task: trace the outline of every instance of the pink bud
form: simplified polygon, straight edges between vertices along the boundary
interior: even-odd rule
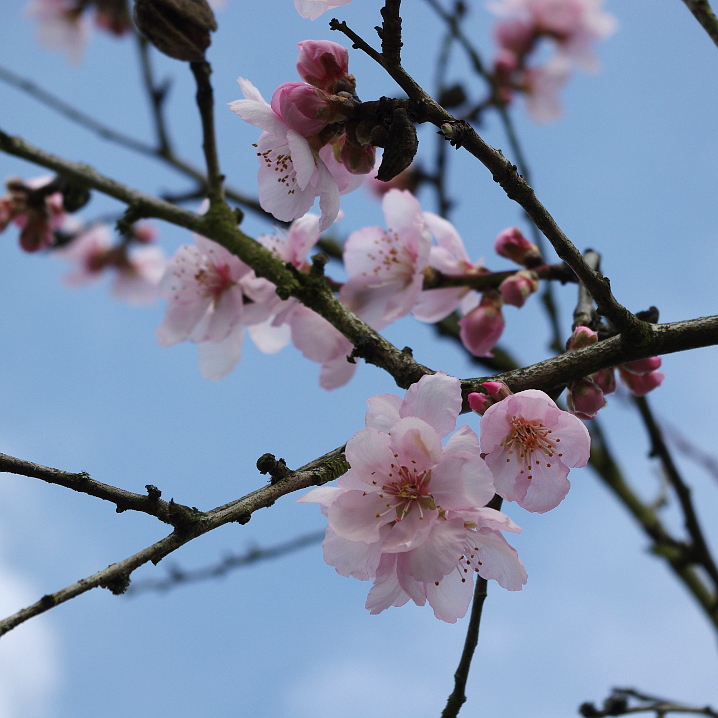
[[[152,243],[156,238],[158,233],[156,228],[148,222],[141,221],[134,224],[131,229],[132,238],[139,243],[144,244]]]
[[[503,281],[499,287],[504,303],[518,307],[522,307],[526,300],[533,292],[537,291],[539,286],[538,277],[535,272],[528,270],[520,270]]]
[[[645,395],[660,385],[665,377],[663,373],[656,371],[641,375],[626,371],[623,367],[619,367],[619,375],[621,380],[634,395],[640,397]]]
[[[342,46],[330,41],[320,41],[308,40],[297,43],[300,51],[297,63],[297,70],[300,76],[306,82],[321,89],[333,92],[340,91],[334,86],[339,82],[351,77],[348,73],[348,51]]]
[[[543,260],[537,246],[526,239],[517,227],[511,227],[501,231],[496,238],[494,247],[496,252],[501,256],[508,258],[520,265],[530,267],[541,264]]]
[[[587,420],[593,419],[599,410],[607,405],[603,392],[594,382],[586,378],[569,383],[566,401],[568,411],[582,419]]]
[[[589,328],[584,326],[580,326],[575,328],[571,337],[568,343],[568,350],[570,351],[580,349],[595,344],[598,340],[597,333]]]
[[[501,310],[503,302],[500,293],[495,290],[488,290],[482,296],[480,304],[473,310],[459,321],[460,337],[463,344],[474,356],[482,356],[489,357],[493,356],[491,350],[497,343],[503,331],[505,325]]]
[[[468,402],[472,410],[482,416],[488,408],[496,402],[489,396],[485,394],[477,392],[473,392],[468,395]]]
[[[510,388],[503,382],[483,382],[482,384],[488,395],[498,401],[502,400],[514,394],[513,393]]]
[[[621,365],[620,369],[638,375],[646,375],[658,369],[662,364],[662,358],[655,356],[640,360],[639,360]]]
[[[51,245],[53,240],[53,234],[48,213],[44,209],[29,209],[23,217],[15,220],[22,228],[20,235],[20,245],[23,250],[30,253],[44,249]]]
[[[293,129],[305,137],[308,137],[323,128],[327,123],[326,115],[330,97],[322,91],[303,82],[296,81],[284,83],[277,87],[272,97],[271,104],[272,109]]]
[[[615,373],[613,368],[602,370],[595,373],[590,377],[597,386],[602,390],[604,394],[609,394],[615,391],[616,386]]]

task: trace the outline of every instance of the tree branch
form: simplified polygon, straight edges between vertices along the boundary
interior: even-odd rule
[[[439,128],[447,139],[456,147],[464,147],[490,170],[495,181],[501,185],[508,197],[518,203],[547,238],[561,259],[569,265],[590,292],[602,315],[606,316],[622,333],[629,344],[640,344],[646,341],[651,329],[650,325],[638,319],[617,301],[611,292],[609,280],[593,271],[585,262],[580,252],[562,231],[548,211],[536,197],[534,191],[509,160],[482,139],[467,122],[456,119],[425,92],[417,82],[398,64],[391,64],[344,23],[335,19],[330,22],[330,28],[341,32],[351,39],[355,48],[363,50],[380,64],[405,92],[413,103],[413,109],[417,122],[430,122]]]
[[[256,510],[273,505],[278,498],[292,492],[332,481],[347,471],[349,467],[343,456],[343,446],[292,472],[285,478],[261,488],[239,499],[205,513],[198,512],[196,517],[163,539],[124,560],[114,564],[59,591],[42,597],[39,601],[0,621],[0,636],[27,620],[94,588],[101,587],[107,588],[116,594],[121,594],[128,588],[131,574],[139,567],[151,561],[156,564],[163,558],[191,540],[230,522],[246,524]]]
[[[175,503],[172,499],[168,502],[161,499],[161,492],[155,486],[147,485],[148,495],[136,494],[92,479],[86,472],[72,473],[33,463],[0,453],[0,471],[39,479],[45,482],[58,485],[114,503],[117,513],[132,510],[149,514],[176,528],[196,519],[200,513],[197,509]]]
[[[693,14],[712,40],[718,47],[718,20],[708,0],[683,0],[684,3]]]
[[[278,558],[318,543],[322,541],[326,531],[322,531],[305,534],[288,541],[268,547],[252,547],[242,554],[229,554],[217,564],[191,570],[185,570],[174,567],[170,568],[168,574],[165,578],[140,580],[132,583],[127,590],[127,595],[134,595],[150,591],[165,592],[188,583],[195,583],[221,577],[236,569],[267,560]]]

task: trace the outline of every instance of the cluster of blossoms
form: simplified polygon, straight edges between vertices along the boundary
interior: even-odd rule
[[[112,232],[106,224],[100,223],[78,230],[67,244],[57,248],[53,253],[56,257],[74,264],[74,268],[64,276],[68,285],[77,287],[99,281],[108,272],[113,275],[111,291],[116,298],[136,305],[152,304],[158,298],[158,285],[165,271],[167,260],[163,250],[156,246],[150,246],[156,236],[155,228],[143,221],[132,226],[130,232],[117,244],[113,242]]]
[[[435,214],[423,212],[417,199],[407,190],[392,189],[385,193],[382,202],[387,228],[367,227],[351,233],[345,245],[343,259],[348,278],[339,292],[340,301],[376,331],[411,313],[424,322],[437,322],[461,307],[460,336],[466,348],[476,356],[489,356],[504,329],[503,303],[521,307],[529,295],[539,287],[534,269],[523,268],[505,278],[497,289],[485,290],[481,296],[467,287],[447,287],[423,290],[426,275],[467,276],[489,273],[480,262],[472,263],[454,226]],[[195,247],[183,246],[171,261],[159,292],[170,301],[166,317],[158,331],[159,341],[165,347],[187,339],[200,344],[200,367],[203,375],[219,380],[233,369],[240,357],[244,325],[261,351],[274,353],[291,341],[305,357],[322,365],[319,384],[327,390],[340,387],[352,378],[356,365],[347,361],[353,345],[329,322],[294,299],[280,301],[271,282],[259,278],[235,256],[211,240],[195,237]],[[260,235],[259,242],[302,272],[309,271],[308,255],[321,235],[323,220],[310,213],[292,222],[286,236]],[[500,233],[494,245],[498,253],[525,267],[538,267],[543,261],[537,248],[514,227]],[[210,315],[214,317],[211,332],[205,325]]]
[[[496,0],[488,6],[503,19],[495,26],[495,38],[500,48],[494,61],[493,78],[502,101],[509,102],[516,90],[526,94],[528,112],[536,121],[549,121],[559,116],[562,111],[557,95],[568,79],[574,62],[587,71],[596,71],[597,62],[591,48],[595,40],[607,37],[616,30],[615,18],[602,10],[602,0]],[[543,37],[555,42],[556,52],[544,65],[528,65],[531,57]]]
[[[606,404],[605,395],[615,391],[616,385],[614,368],[608,368],[569,383],[566,400],[569,411],[583,419],[592,419]],[[660,385],[665,377],[663,373],[658,371],[662,363],[661,357],[656,356],[616,366],[622,382],[634,396],[643,396]],[[598,341],[597,333],[588,327],[579,326],[574,331],[568,343],[569,352],[594,344]]]
[[[134,224],[118,245],[114,244],[111,231],[105,223],[99,223],[86,227],[66,210],[66,204],[75,209],[78,202],[64,195],[59,188],[63,184],[49,175],[27,180],[13,177],[6,181],[7,194],[0,198],[0,233],[12,222],[20,228],[19,245],[25,251],[30,253],[51,249],[54,256],[72,263],[76,267],[64,277],[68,285],[77,286],[99,280],[107,270],[115,272],[111,291],[116,297],[134,304],[152,303],[157,298],[157,285],[165,270],[166,260],[161,248],[148,245],[155,239],[155,230],[147,223]],[[84,196],[78,203],[85,202]]]
[[[157,331],[159,343],[165,347],[188,339],[198,344],[201,374],[208,378],[218,380],[227,375],[240,360],[245,326],[260,351],[274,354],[291,341],[308,359],[321,363],[320,385],[329,390],[342,385],[350,379],[356,367],[345,360],[352,348],[350,342],[326,320],[294,299],[282,300],[277,296],[275,285],[260,277],[237,257],[212,240],[194,234],[194,246],[184,244],[170,261],[159,287],[160,294],[169,300],[166,315]],[[320,217],[310,213],[292,223],[287,233],[281,236],[260,235],[259,242],[300,271],[308,272],[307,254],[320,238]]]
[[[465,614],[473,592],[473,573],[496,581],[507,590],[520,590],[528,578],[515,550],[507,543],[501,531],[521,532],[506,515],[485,505],[497,494],[532,511],[543,512],[555,507],[568,492],[567,469],[587,464],[590,443],[588,433],[579,419],[561,410],[541,391],[526,391],[509,397],[487,409],[481,421],[481,441],[469,426],[461,426],[442,446],[442,442],[455,428],[462,403],[460,381],[441,372],[423,378],[408,390],[404,399],[390,393],[369,398],[366,426],[347,443],[345,455],[352,469],[332,487],[319,487],[298,500],[319,503],[329,522],[323,546],[326,562],[340,574],[374,582],[365,606],[374,614],[412,600],[419,605],[430,604],[438,618],[452,623]]]
[[[261,207],[281,221],[289,221],[302,217],[319,196],[322,231],[335,220],[339,211],[339,197],[361,185],[365,176],[375,165],[375,151],[367,138],[359,138],[354,130],[345,124],[352,107],[359,102],[355,92],[355,78],[348,73],[348,54],[346,49],[333,42],[308,40],[297,44],[300,50],[296,68],[303,81],[283,83],[275,91],[269,105],[251,82],[242,78],[238,80],[245,99],[232,102],[228,107],[245,121],[264,130],[256,144],[260,167],[258,174],[258,194]]]

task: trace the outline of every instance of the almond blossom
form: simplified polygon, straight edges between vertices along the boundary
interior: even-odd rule
[[[493,476],[496,492],[508,501],[515,501],[526,510],[542,513],[556,507],[566,495],[570,487],[567,477],[570,468],[582,467],[587,464],[590,452],[590,439],[587,429],[577,417],[559,409],[546,393],[536,390],[526,390],[507,397],[486,409],[480,422],[481,450]]]
[[[308,130],[307,117],[298,112],[302,119],[298,127],[290,125],[292,118],[279,115],[263,98],[258,90],[248,80],[237,78],[245,98],[229,103],[229,108],[247,122],[263,130],[256,146],[260,165],[258,173],[258,191],[260,206],[281,221],[290,221],[305,215],[318,196],[321,213],[320,229],[328,227],[338,216],[340,195],[355,190],[363,181],[363,176],[350,173],[335,157],[331,146],[312,143],[301,133]]]
[[[390,393],[369,398],[366,426],[347,443],[345,454],[351,468],[333,487],[324,486],[310,492],[298,500],[319,503],[329,521],[324,546],[325,561],[341,574],[375,582],[366,603],[372,614],[412,600],[420,606],[428,601],[438,617],[452,623],[465,614],[471,598],[472,582],[466,578],[475,572],[486,578],[493,578],[509,590],[519,590],[527,578],[516,553],[504,540],[500,530],[519,532],[519,528],[500,512],[484,507],[494,494],[491,475],[480,454],[478,436],[467,426],[460,427],[442,447],[442,440],[454,430],[462,402],[460,381],[441,372],[424,377],[408,390],[404,399]]]
[[[264,352],[268,341],[283,341],[285,345],[290,339],[306,358],[322,365],[319,382],[321,387],[330,390],[343,385],[350,380],[357,365],[346,360],[353,348],[351,342],[324,318],[293,298],[281,302],[274,294],[274,305],[271,318],[263,323],[249,328],[252,338]],[[285,262],[290,263],[300,271],[307,272],[310,267],[306,256],[320,238],[320,217],[310,213],[292,222],[285,236],[263,235],[259,237],[259,242],[272,251]]]
[[[199,343],[200,372],[207,378],[218,380],[228,375],[240,359],[243,336],[243,323],[258,323],[268,318],[269,310],[265,304],[257,302],[244,307],[244,294],[252,295],[251,269],[238,258],[216,242],[195,234],[195,245],[182,245],[171,260],[159,285],[159,294],[169,300],[165,316],[156,331],[160,346],[169,346],[187,340]]]
[[[382,205],[388,230],[377,227],[368,227],[352,232],[345,245],[344,260],[349,279],[340,292],[341,301],[374,329],[379,330],[412,311],[422,289],[424,270],[428,264],[432,237],[419,203],[409,191],[391,190],[384,195]]]

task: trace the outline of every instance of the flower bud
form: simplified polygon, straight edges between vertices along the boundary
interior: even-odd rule
[[[595,373],[590,376],[591,380],[602,390],[604,394],[609,394],[614,392],[616,387],[615,373],[613,368],[602,370]]]
[[[637,374],[626,370],[623,366],[619,366],[619,375],[622,382],[635,396],[642,397],[660,385],[665,377],[663,373],[655,371],[645,374]]]
[[[459,335],[464,346],[475,356],[492,357],[491,349],[497,344],[505,325],[501,310],[503,302],[500,293],[495,290],[487,290],[482,296],[480,304],[458,322],[460,330]]]
[[[353,77],[348,74],[348,51],[342,46],[330,41],[320,41],[309,40],[297,43],[300,51],[297,63],[297,71],[304,81],[318,88],[334,94],[344,90],[353,93],[356,83]]]
[[[511,227],[500,232],[495,241],[494,249],[501,256],[508,258],[520,265],[530,268],[544,263],[538,247],[526,239],[518,227]]]
[[[211,42],[209,32],[218,28],[212,11],[206,0],[135,0],[134,19],[140,33],[159,50],[169,56],[183,61],[200,62],[204,60],[206,50]]]
[[[537,38],[535,26],[531,21],[518,18],[502,21],[497,23],[494,29],[494,36],[499,46],[504,50],[509,51],[519,58],[522,58],[530,52]]]
[[[589,328],[584,326],[577,326],[574,330],[572,335],[568,342],[568,350],[571,351],[583,348],[595,344],[598,340],[597,333]]]
[[[569,412],[584,420],[588,420],[593,419],[599,410],[607,405],[603,392],[590,378],[582,378],[582,379],[568,383],[568,390],[566,398],[567,408]]]
[[[533,292],[537,291],[539,286],[538,277],[535,272],[528,270],[520,270],[511,276],[506,278],[499,287],[504,303],[521,308],[526,300]]]
[[[467,397],[469,405],[473,411],[480,415],[483,415],[487,409],[495,403],[496,403],[494,399],[486,394],[478,392],[472,392]]]
[[[514,394],[513,393],[510,388],[503,382],[483,382],[482,384],[488,395],[492,397],[496,401],[502,400]]]
[[[639,360],[621,365],[620,369],[638,375],[645,375],[655,371],[662,365],[662,360],[658,355],[641,360]]]

